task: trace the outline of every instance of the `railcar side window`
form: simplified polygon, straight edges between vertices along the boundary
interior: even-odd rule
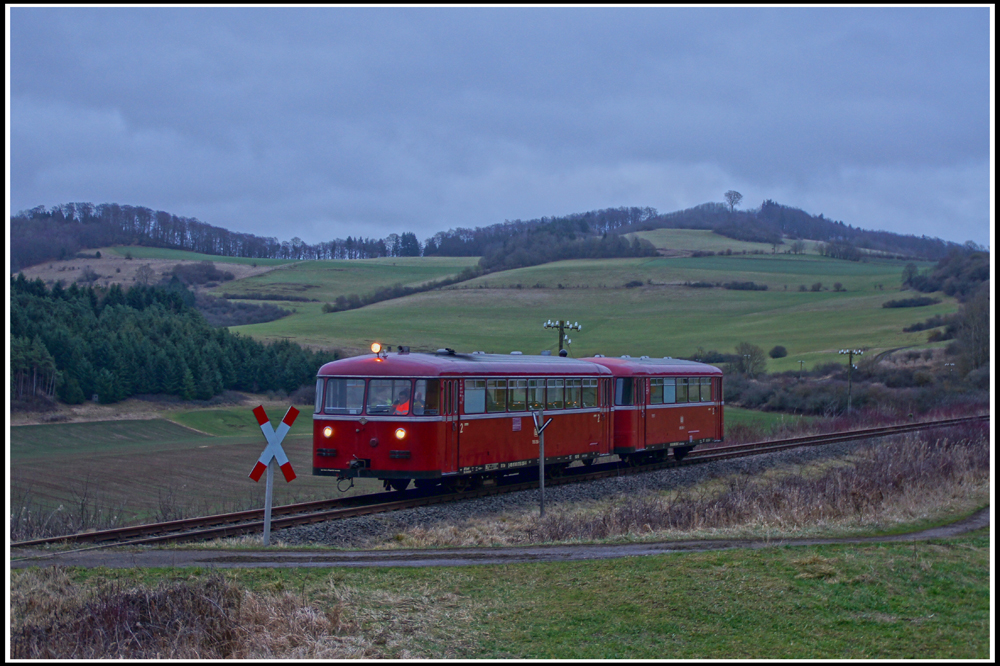
[[[324,384],[324,379],[317,379],[316,387],[315,392],[315,404],[314,413],[320,413],[322,410],[323,400],[322,391]]]
[[[419,379],[415,383],[414,397],[412,407],[412,413],[415,415],[436,415],[440,413],[440,380],[436,380]]]
[[[486,380],[480,379],[465,379],[464,404],[464,414],[477,414],[485,412],[486,394]]]
[[[684,403],[688,402],[688,378],[676,378],[676,403]]]
[[[597,407],[598,392],[597,390],[598,384],[598,379],[582,379],[582,406],[586,408],[589,407]]]
[[[702,377],[700,380],[700,402],[711,402],[711,377]]]
[[[371,379],[369,383],[367,414],[384,414],[405,415],[409,413],[412,399],[411,386],[411,379]]]
[[[582,379],[566,379],[566,409],[576,409],[582,407],[581,398],[581,393]]]
[[[527,400],[528,408],[533,411],[544,408],[544,379],[529,379],[527,389]]]
[[[506,411],[506,380],[501,379],[499,380],[487,380],[486,391],[486,411],[492,413]]]
[[[325,412],[332,414],[360,414],[364,404],[364,398],[365,380],[360,378],[332,378],[327,381],[325,400]]]
[[[625,406],[634,404],[633,378],[619,378],[615,380],[615,405]]]
[[[676,402],[676,382],[675,378],[663,378],[663,398],[662,402],[665,404],[672,404]]]
[[[510,379],[508,382],[508,392],[509,396],[508,405],[510,411],[524,411],[526,408],[526,401],[527,379]]]
[[[663,378],[652,378],[650,381],[650,395],[649,404],[663,404]]]
[[[565,380],[561,379],[548,379],[546,382],[546,409],[550,410],[555,409],[562,409],[564,406],[564,390]]]

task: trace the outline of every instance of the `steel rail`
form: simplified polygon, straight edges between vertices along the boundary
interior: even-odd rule
[[[663,460],[632,466],[624,462],[613,462],[565,470],[563,475],[545,479],[547,485],[559,485],[639,473],[724,459],[748,456],[806,446],[814,446],[895,435],[989,420],[989,414],[932,421],[915,422],[872,428],[708,448],[692,452],[682,460]],[[415,490],[373,493],[351,497],[307,502],[280,506],[272,509],[271,529],[276,529],[481,497],[538,488],[538,478],[522,481],[515,480],[458,492],[449,489]],[[32,540],[12,543],[11,548],[31,547],[50,544],[80,542],[116,542],[108,545],[135,545],[179,541],[206,540],[240,535],[263,530],[263,509],[245,511]]]

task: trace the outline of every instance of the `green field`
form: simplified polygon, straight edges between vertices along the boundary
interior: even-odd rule
[[[768,431],[776,429],[784,425],[791,425],[803,422],[809,423],[814,422],[820,417],[787,414],[772,412],[764,412],[755,410],[726,406],[724,414],[724,424],[727,429],[737,425],[757,425]]]
[[[658,229],[654,230],[626,234],[627,238],[638,237],[649,241],[659,250],[675,250],[684,252],[705,251],[724,252],[728,249],[735,253],[745,251],[749,252],[762,251],[768,254],[772,253],[772,245],[768,243],[759,243],[736,240],[717,234],[710,230],[676,229]],[[814,241],[803,241],[807,252],[815,253],[818,242]],[[789,249],[792,241],[787,239],[784,245],[777,245],[777,252],[782,253]]]
[[[264,482],[255,483],[247,477],[266,443],[250,408],[187,410],[169,414],[169,419],[108,421],[11,427],[10,432],[11,486],[12,498],[27,490],[36,504],[51,510],[61,504],[72,511],[86,494],[91,508],[122,508],[131,521],[155,520],[166,504],[188,515],[203,515],[220,511],[263,507]],[[275,505],[344,495],[336,490],[336,479],[312,476],[311,406],[299,405],[300,415],[282,444],[298,477],[288,484],[279,474],[274,489]],[[380,482],[357,481],[349,494],[381,490]],[[265,406],[273,423],[277,423],[283,416],[288,403]]]
[[[705,257],[566,261],[488,275],[459,285],[339,313],[323,314],[320,303],[296,303],[296,313],[281,320],[231,329],[263,339],[284,339],[360,353],[373,341],[411,346],[412,350],[431,350],[443,347],[504,353],[514,350],[530,353],[556,349],[556,335],[540,325],[548,319],[566,318],[583,323],[583,330],[572,334],[571,354],[579,358],[597,353],[609,355],[689,356],[700,348],[729,352],[742,340],[770,349],[777,344],[787,347],[788,357],[767,362],[770,371],[799,369],[799,359],[809,368],[820,362],[839,361],[838,350],[848,346],[877,350],[925,344],[927,332],[903,333],[902,328],[929,316],[957,311],[957,303],[946,296],[939,305],[916,308],[881,308],[884,302],[901,296],[898,290],[904,262],[884,260],[861,262],[841,261],[813,255],[745,255]],[[718,288],[704,289],[683,286],[683,281],[752,281],[770,286],[768,291],[737,291]],[[799,284],[808,288],[817,281],[824,285],[822,292],[799,291]],[[628,290],[625,283],[640,280],[644,286]],[[833,283],[841,282],[845,291],[833,292]]]
[[[357,294],[362,297],[381,287],[387,287],[399,283],[405,286],[415,286],[454,275],[477,263],[478,257],[428,257],[424,258],[387,258],[356,260],[318,261],[304,261],[280,271],[273,271],[241,280],[225,283],[213,289],[211,293],[248,294],[253,292],[314,299],[330,303],[341,295]],[[285,303],[276,298],[275,302]]]
[[[277,266],[295,263],[298,260],[286,259],[254,258],[234,257],[204,254],[193,252],[173,249],[138,246],[115,246],[113,247],[100,248],[102,254],[112,253],[123,257],[129,255],[136,259],[158,259],[184,261],[211,261],[221,263],[253,264],[261,266]]]
[[[991,536],[982,533],[932,542],[741,549],[574,562],[447,567],[223,569],[220,575],[236,586],[258,595],[295,600],[297,624],[308,627],[305,617],[334,617],[340,621],[302,642],[289,642],[282,633],[271,657],[289,658],[291,649],[309,649],[311,641],[325,641],[315,656],[330,659],[353,657],[406,659],[792,659],[796,660],[895,659],[988,659],[991,655]],[[26,612],[25,598],[45,608],[56,589],[70,601],[90,598],[82,591],[202,580],[212,572],[200,569],[68,569],[69,582],[31,589],[48,571],[28,569],[11,571],[12,598],[18,599],[15,616]]]

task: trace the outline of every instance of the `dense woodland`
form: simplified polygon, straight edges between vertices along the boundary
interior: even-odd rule
[[[17,399],[42,395],[76,405],[96,395],[101,403],[112,403],[139,394],[170,394],[186,399],[206,400],[226,390],[264,391],[279,390],[290,392],[312,382],[318,367],[336,358],[336,353],[309,351],[287,341],[265,344],[221,328],[213,328],[193,306],[195,296],[180,284],[169,287],[135,285],[126,291],[116,284],[105,290],[89,286],[81,289],[76,283],[65,289],[58,283],[49,291],[41,280],[29,281],[21,274],[11,280],[10,337],[12,398]]]

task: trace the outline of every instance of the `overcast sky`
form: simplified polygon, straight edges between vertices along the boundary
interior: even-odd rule
[[[242,232],[315,242],[359,234],[375,237],[412,230],[422,240],[441,230],[621,206],[652,206],[665,213],[723,198],[725,190],[739,190],[746,209],[770,199],[857,226],[989,244],[991,231],[991,10],[987,8],[215,8],[16,8],[8,8],[8,204],[11,212],[68,202],[119,203],[151,207]]]

